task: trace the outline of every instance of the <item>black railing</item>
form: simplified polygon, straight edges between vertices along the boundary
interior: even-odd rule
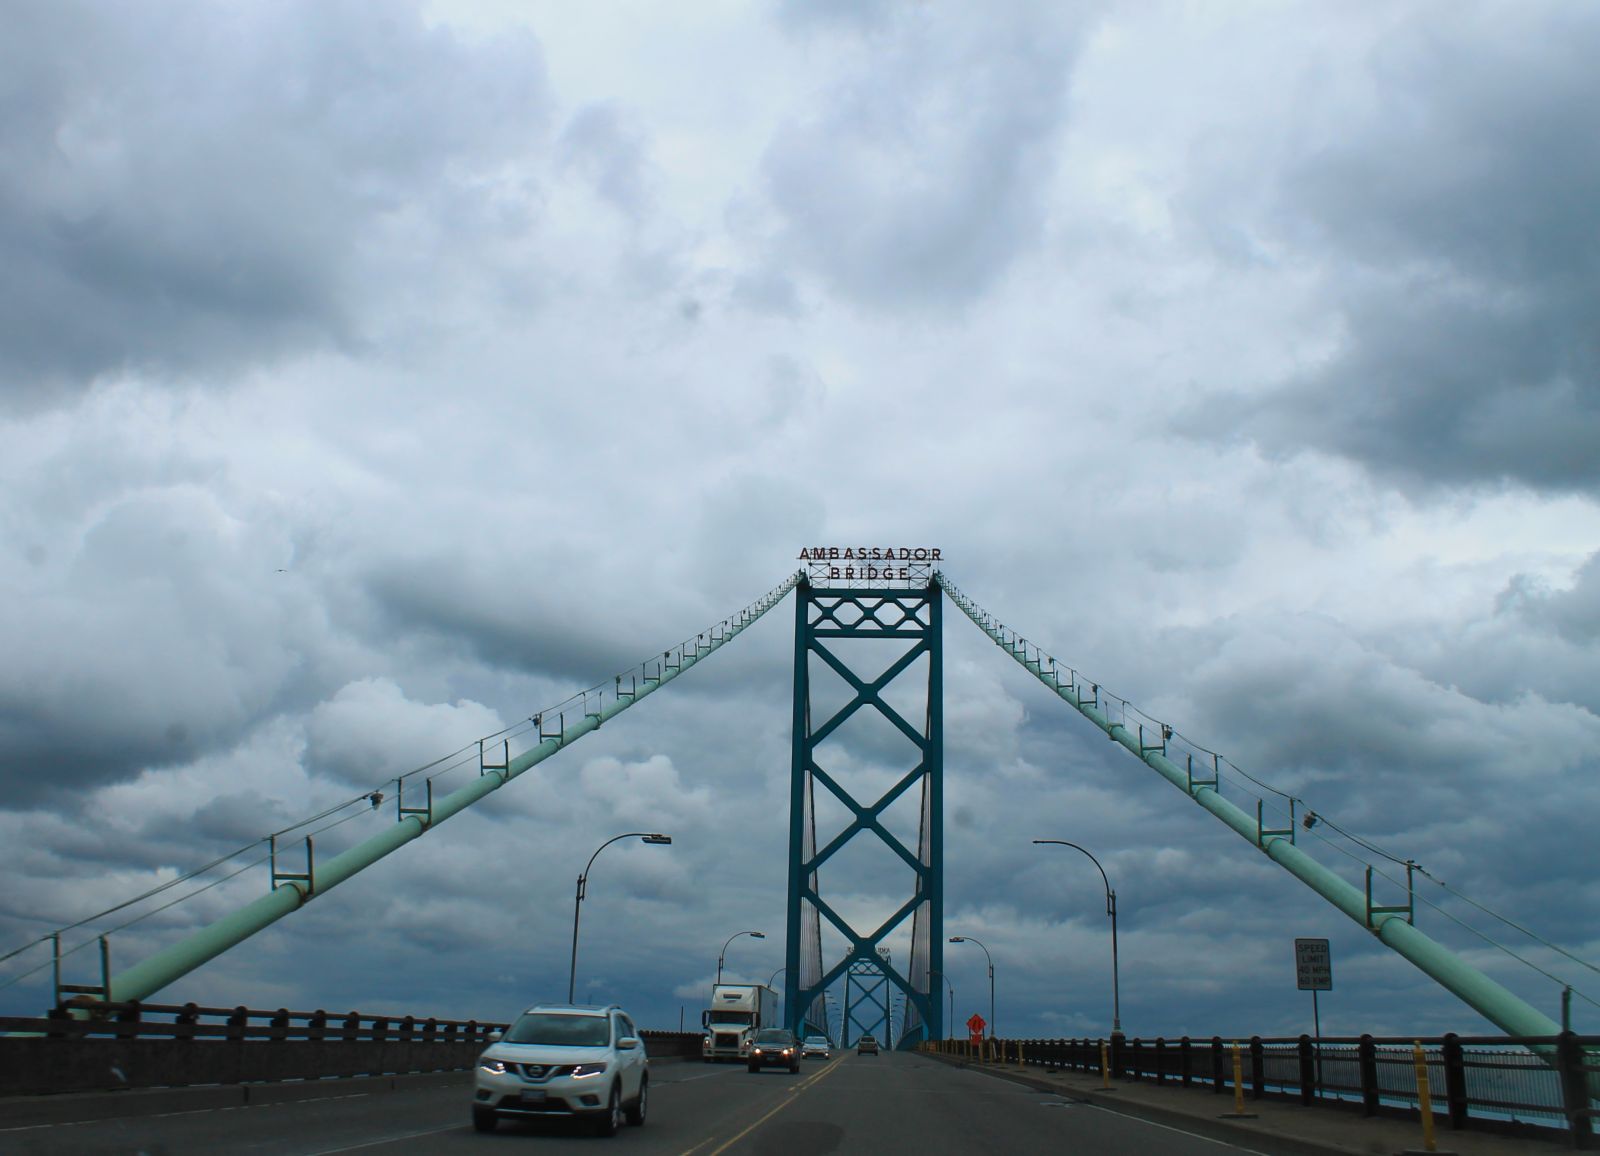
[[[0,1096],[139,1088],[252,1083],[461,1070],[469,1067],[502,1023],[381,1015],[215,1007],[88,1002],[55,1010],[41,1018],[0,1018]]]
[[[1233,1089],[1234,1048],[1239,1050],[1241,1084],[1249,1097],[1293,1099],[1305,1105],[1362,1111],[1367,1115],[1415,1116],[1420,1107],[1414,1048],[1422,1045],[1432,1108],[1452,1128],[1555,1138],[1559,1132],[1575,1147],[1588,1148],[1600,1106],[1600,1037],[1569,1033],[1551,1037],[1461,1037],[1454,1034],[1418,1040],[1398,1038],[1296,1038],[1202,1039],[1128,1038],[995,1041],[987,1054],[1031,1066],[1101,1073],[1103,1054],[1110,1079],[1208,1088],[1219,1094]]]
[[[0,1018],[0,1033],[60,1039],[112,1038],[129,1039],[270,1040],[469,1043],[486,1044],[491,1033],[505,1030],[505,1023],[372,1015],[357,1012],[339,1013],[251,1009],[241,1006],[232,1008],[147,1004],[134,1001],[122,1003],[87,1003],[55,1008],[42,1018]]]
[[[498,1022],[330,1012],[144,1004],[83,1002],[55,1010],[40,1018],[0,1018],[0,1096],[113,1089],[251,1083],[470,1069],[482,1049],[508,1025]],[[700,1033],[642,1032],[651,1058],[700,1057]]]

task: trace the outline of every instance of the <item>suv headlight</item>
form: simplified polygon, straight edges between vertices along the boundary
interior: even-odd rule
[[[607,1070],[608,1065],[603,1062],[598,1063],[588,1063],[573,1065],[566,1073],[573,1078],[578,1079],[587,1078],[604,1074]]]
[[[504,1061],[498,1059],[487,1057],[480,1057],[478,1063],[478,1067],[491,1074],[504,1074],[507,1069]]]

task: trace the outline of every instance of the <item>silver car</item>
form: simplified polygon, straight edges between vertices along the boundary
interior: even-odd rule
[[[648,1063],[644,1044],[631,1018],[617,1006],[538,1005],[525,1010],[503,1035],[480,1055],[476,1067],[472,1119],[477,1131],[492,1131],[500,1119],[590,1117],[601,1136],[613,1136],[625,1119],[636,1126],[645,1123],[649,1088]]]
[[[831,1057],[831,1044],[826,1037],[818,1035],[806,1036],[802,1043],[802,1058],[817,1057],[826,1059]]]

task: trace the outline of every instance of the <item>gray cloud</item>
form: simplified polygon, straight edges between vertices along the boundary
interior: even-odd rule
[[[649,174],[640,134],[614,106],[588,106],[578,111],[563,129],[556,143],[557,165],[580,172],[600,197],[631,218],[641,216],[650,204]]]
[[[1329,131],[1308,116],[1294,128],[1305,135],[1282,170],[1272,214],[1246,224],[1293,258],[1323,269],[1322,303],[1343,325],[1333,353],[1275,390],[1184,415],[1215,435],[1249,437],[1278,453],[1310,448],[1345,456],[1411,486],[1490,486],[1511,483],[1552,491],[1592,491],[1600,480],[1592,447],[1600,443],[1600,341],[1592,304],[1600,294],[1600,201],[1600,148],[1583,111],[1600,102],[1600,81],[1590,63],[1600,40],[1600,19],[1587,7],[1550,8],[1535,19],[1485,6],[1444,30],[1421,9],[1365,61],[1365,105]],[[1220,234],[1229,208],[1215,201],[1195,206]]]
[[[1005,22],[974,13],[971,23],[927,21],[910,12],[884,26],[869,21],[853,51],[849,70],[816,108],[786,124],[772,142],[763,165],[767,190],[781,222],[774,263],[805,268],[848,299],[888,308],[910,305],[960,306],[983,294],[1042,233],[1046,209],[1041,187],[1053,161],[1052,134],[1059,128],[1081,28],[1034,11]]]
[[[543,66],[535,44],[507,39],[494,49],[475,48],[359,4],[292,4],[230,10],[175,9],[149,14],[115,4],[29,4],[11,14],[4,69],[10,82],[0,123],[0,337],[7,395],[35,402],[127,366],[198,377],[305,349],[350,348],[374,337],[376,292],[398,269],[419,269],[451,247],[499,242],[525,227],[482,193],[479,182],[538,142],[548,115]]]
[[[1349,828],[1592,957],[1597,690],[1594,497],[1476,486],[1546,449],[1552,477],[1582,473],[1550,446],[1584,437],[1573,309],[1589,266],[1549,189],[1491,179],[1509,148],[1486,83],[1530,136],[1561,134],[1589,79],[1560,66],[1480,79],[1497,43],[1544,44],[1509,8],[1474,8],[1434,40],[1445,68],[1418,67],[1415,7],[1381,19],[1313,4],[1244,15],[1184,3],[1113,6],[1088,37],[1030,11],[923,4],[706,15],[643,11],[627,35],[588,6],[541,14],[535,31],[562,89],[551,94],[519,6],[414,10],[238,5],[170,29],[163,13],[36,6],[7,51],[3,237],[43,237],[9,291],[67,295],[9,354],[31,405],[0,412],[0,878],[0,952],[457,749],[706,628],[780,582],[803,544],[897,541],[940,545],[960,586],[1064,660]],[[579,984],[663,1027],[694,1016],[728,933],[761,926],[771,938],[737,945],[736,974],[765,980],[781,964],[795,607],[790,603],[602,729],[169,990],[174,999],[489,1017],[566,987],[573,877],[605,838],[632,827],[671,826],[671,848],[618,844],[599,861],[585,913]],[[1299,1033],[1308,1015],[1288,973],[1292,936],[1328,934],[1349,984],[1323,1021],[1335,1033],[1473,1030],[1473,1017],[1056,700],[946,605],[946,893],[949,933],[982,936],[996,955],[1002,1030],[1102,1032],[1109,1008],[1109,931],[1093,867],[1029,840],[1076,838],[1100,855],[1120,895],[1125,1023],[1136,1033]],[[114,934],[115,959],[133,962],[263,893],[265,865]],[[827,893],[869,916],[895,904],[905,866],[865,845],[829,866]],[[902,770],[903,738],[863,724],[830,745],[826,764],[870,792]],[[1422,925],[1547,1010],[1560,992],[1425,907]],[[1173,438],[1166,417],[1225,380],[1251,389],[1210,442]],[[1462,348],[1481,372],[1408,477],[1389,468],[1422,433]],[[394,825],[394,795],[316,836],[319,857]],[[950,950],[961,1017],[987,985],[981,952]],[[1359,885],[1361,869],[1320,825],[1304,844]],[[1551,381],[1545,406],[1493,386],[1532,366]],[[1428,172],[1446,173],[1456,224],[1428,219]],[[45,970],[0,995],[7,1011],[42,1007]],[[1527,192],[1508,238],[1481,235],[1499,200]],[[483,891],[489,871],[514,880],[523,920]],[[127,213],[94,226],[92,193],[126,194]],[[58,209],[85,230],[80,252],[44,227]],[[917,816],[900,804],[887,821],[909,839]],[[205,263],[218,251],[238,263],[236,283]],[[1254,810],[1249,780],[1231,779],[1227,796]],[[1428,882],[1450,916],[1475,914]],[[476,776],[473,756],[435,790]]]

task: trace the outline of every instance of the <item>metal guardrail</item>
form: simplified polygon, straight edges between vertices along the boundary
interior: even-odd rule
[[[41,1018],[0,1017],[0,1097],[125,1089],[308,1080],[467,1069],[506,1023],[349,1013],[171,1005],[82,1001],[56,1008]],[[643,1031],[651,1058],[700,1058],[701,1033]]]
[[[206,1007],[195,1004],[165,1005],[132,1001],[120,1003],[76,1002],[53,1009],[43,1018],[0,1018],[0,1034],[41,1036],[53,1039],[114,1038],[121,1039],[330,1040],[386,1042],[475,1042],[484,1046],[490,1033],[505,1030],[505,1023],[372,1015],[352,1011],[345,1014],[325,1012]]]
[[[455,1070],[469,1067],[501,1023],[381,1015],[231,1008],[86,1001],[58,1008],[39,1018],[0,1018],[0,1096],[317,1079]]]
[[[1107,1079],[1210,1088],[1219,1095],[1234,1088],[1233,1052],[1240,1051],[1243,1092],[1253,1099],[1294,1099],[1304,1105],[1362,1111],[1366,1115],[1416,1116],[1420,1110],[1415,1049],[1421,1046],[1432,1100],[1450,1128],[1564,1140],[1573,1148],[1590,1149],[1600,1113],[1600,1036],[1580,1036],[1570,1032],[1550,1037],[1492,1037],[1380,1038],[1371,1036],[1313,1039],[1309,1036],[1247,1039],[1131,1038],[988,1040],[976,1051],[967,1041],[944,1041],[931,1045],[938,1050],[971,1056],[974,1060],[1102,1074]]]

